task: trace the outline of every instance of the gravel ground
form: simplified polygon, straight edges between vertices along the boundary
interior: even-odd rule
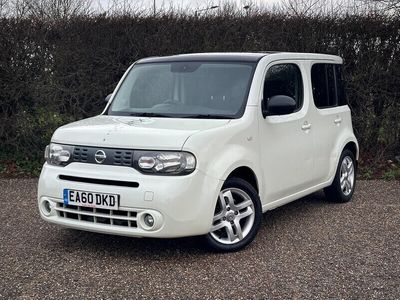
[[[33,179],[0,180],[1,197],[0,240],[0,299],[75,299],[96,298],[113,299],[156,298],[160,299],[189,298],[214,299],[240,298],[299,299],[307,298],[318,299],[400,299],[400,182],[360,181],[353,202],[346,204],[333,204],[326,201],[320,192],[264,214],[264,224],[254,242],[244,251],[228,254],[217,254],[206,252],[198,238],[171,239],[167,240],[125,238],[64,229],[44,222],[39,217],[36,205],[37,180]]]

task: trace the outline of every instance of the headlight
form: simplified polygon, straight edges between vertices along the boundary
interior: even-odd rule
[[[159,174],[184,175],[193,172],[196,166],[196,160],[193,154],[186,152],[173,152],[141,151],[135,151],[135,156],[134,167],[138,170],[143,173],[155,174]]]
[[[52,165],[64,166],[64,165],[68,164],[73,152],[73,146],[64,145],[51,143],[50,145],[46,146],[45,155],[46,162]]]

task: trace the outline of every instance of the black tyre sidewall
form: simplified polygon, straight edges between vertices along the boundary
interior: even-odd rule
[[[345,149],[342,153],[340,157],[335,176],[334,180],[331,186],[327,190],[329,198],[337,202],[346,202],[350,201],[352,197],[356,187],[356,183],[357,165],[355,157],[353,153],[349,150]],[[352,159],[354,168],[354,182],[352,190],[350,194],[346,196],[343,192],[340,185],[340,170],[343,159],[348,156]]]
[[[254,187],[246,181],[242,179],[238,178],[228,178],[225,182],[221,190],[228,188],[237,188],[242,190],[247,193],[250,197],[253,203],[255,211],[255,216],[253,225],[250,231],[246,237],[242,240],[237,243],[230,245],[221,243],[217,241],[212,237],[210,233],[205,236],[205,240],[208,245],[212,250],[220,252],[229,252],[236,251],[240,250],[244,248],[253,241],[261,225],[262,217],[262,209],[260,199],[258,194]]]

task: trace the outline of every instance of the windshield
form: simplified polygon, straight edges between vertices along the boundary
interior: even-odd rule
[[[231,62],[171,62],[169,63],[148,63],[135,65],[130,71],[120,87],[108,111],[108,115],[124,115],[158,117],[218,118],[238,118],[243,114],[255,64],[251,63]]]

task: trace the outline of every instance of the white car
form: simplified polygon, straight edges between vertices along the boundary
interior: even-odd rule
[[[359,155],[358,144],[352,128],[351,113],[344,93],[342,73],[342,58],[333,55],[276,52],[272,53],[211,53],[189,54],[141,59],[129,68],[111,95],[107,97],[107,106],[101,115],[68,124],[56,130],[45,153],[46,160],[41,173],[38,189],[38,206],[43,219],[66,227],[102,233],[138,237],[168,238],[201,235],[212,248],[221,251],[233,251],[243,248],[253,240],[260,227],[263,213],[321,189],[334,201],[345,202],[350,201],[355,189],[357,160]]]

